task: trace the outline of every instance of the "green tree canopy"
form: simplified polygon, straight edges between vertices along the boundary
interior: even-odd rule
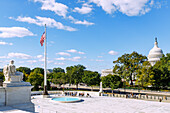
[[[73,71],[73,66],[69,66],[71,67],[66,67],[66,70],[67,74],[66,72],[68,79],[68,83],[70,84],[74,84],[73,72],[72,69]]]
[[[39,85],[40,87],[42,83],[44,80],[44,69],[40,68],[34,68],[31,72],[29,76],[28,77],[27,81],[31,83],[34,87],[33,90],[39,90]]]
[[[4,76],[3,72],[0,72],[0,79],[3,80],[4,80]]]
[[[87,85],[92,87],[97,85],[98,87],[100,83],[100,74],[98,72],[94,72],[86,70],[84,72],[84,77],[82,79],[83,83],[87,84]]]
[[[121,82],[122,84],[121,79],[121,77],[117,75],[115,75],[109,74],[109,75],[101,77],[101,80],[104,88],[108,88],[107,87],[111,88],[113,94],[113,90],[119,87],[121,87]]]
[[[42,83],[44,79],[44,78],[43,74],[34,72],[31,72],[29,76],[27,81],[31,83],[34,87],[33,90],[37,91],[39,89],[39,85],[40,87]]]
[[[24,74],[23,79],[23,81],[26,81],[27,80],[29,75],[31,71],[31,69],[27,67],[20,67],[15,70],[21,72]]]
[[[72,83],[76,85],[76,86],[78,90],[78,84],[82,82],[82,78],[84,75],[84,71],[86,68],[82,65],[78,64],[80,65],[76,65],[72,66],[66,68],[67,72],[67,74],[69,81],[68,79],[69,83],[71,83],[72,85]]]
[[[31,72],[38,73],[44,75],[44,69],[42,68],[37,67],[32,70],[31,71]]]
[[[125,54],[120,57],[115,61],[112,62],[115,64],[113,71],[113,72],[122,76],[122,79],[123,77],[126,81],[130,81],[132,86],[133,84],[133,82],[132,82],[135,77],[135,75],[137,72],[137,71],[143,63],[144,62],[147,60],[147,57],[137,53],[138,52],[134,52],[130,54]],[[132,78],[132,75],[134,75],[134,78]]]
[[[157,63],[153,66],[152,79],[152,85],[157,88],[164,87],[170,87],[170,53],[167,53],[166,56],[164,54],[163,57],[159,60],[161,61],[155,62]]]
[[[54,73],[53,76],[52,82],[55,84],[59,84],[61,87],[61,85],[66,83],[67,82],[67,78],[65,73],[61,72],[56,72],[58,73]]]
[[[53,68],[53,72],[56,73],[60,72],[65,73],[65,70],[59,67],[57,68]]]
[[[20,67],[15,70],[18,71],[25,73],[24,72],[27,74],[30,74],[31,70],[30,68],[26,67]]]
[[[137,84],[143,87],[147,87],[147,86],[151,85],[152,80],[151,79],[152,75],[151,77],[152,69],[150,63],[148,61],[144,61],[146,62],[143,62],[143,66],[142,64],[137,71],[137,77],[136,84]]]

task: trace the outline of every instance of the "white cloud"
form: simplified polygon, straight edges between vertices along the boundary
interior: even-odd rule
[[[80,24],[89,26],[90,25],[94,25],[94,23],[86,21],[86,20],[82,21],[74,21],[74,24]]]
[[[101,7],[99,6],[101,6],[103,10],[110,14],[112,14],[117,11],[119,11],[128,16],[135,16],[142,15],[150,11],[151,8],[153,4],[153,0],[89,0],[89,1],[94,3],[98,5],[97,6]]]
[[[46,60],[44,58],[40,58],[39,60],[40,62],[44,62]]]
[[[84,25],[90,26],[88,25],[94,25],[94,23],[86,21],[87,20],[82,21],[78,20],[71,16],[68,16],[68,20],[69,19],[73,22],[71,23]]]
[[[96,59],[97,62],[103,62],[105,60],[100,60]]]
[[[118,55],[118,52],[112,50],[108,52],[108,54],[113,55]]]
[[[33,64],[31,63],[36,63],[38,61],[34,60],[29,60],[26,62]]]
[[[92,10],[92,5],[90,5],[86,3],[84,3],[81,8],[77,7],[74,8],[73,12],[77,12],[81,14],[87,14],[91,12]]]
[[[55,61],[49,60],[51,61],[46,61],[49,63],[53,63]]]
[[[58,52],[60,53],[56,53],[56,55],[60,55],[67,56],[72,56],[68,53],[64,52]]]
[[[6,38],[19,37],[32,36],[36,36],[34,34],[27,29],[23,27],[0,27],[0,38]]]
[[[55,58],[55,60],[66,61],[78,61],[82,58],[78,56],[75,57],[70,58],[58,57],[60,58]]]
[[[82,54],[86,54],[84,52],[80,52],[80,51],[77,53]]]
[[[13,57],[21,59],[29,59],[33,58],[29,55],[22,53],[8,53],[7,59],[8,58],[13,58]]]
[[[62,57],[58,58],[55,58],[55,60],[68,60],[66,58]]]
[[[85,54],[84,52],[78,51],[74,49],[69,49],[71,50],[65,50],[68,52],[72,53]]]
[[[36,19],[34,19],[30,17],[24,17],[18,16],[16,19],[12,17],[8,17],[11,19],[13,19],[17,21],[23,22],[27,22],[33,24],[35,24],[39,26],[44,26],[45,24],[49,27],[53,27],[51,28],[56,27],[58,29],[60,29],[70,31],[76,31],[76,29],[69,26],[64,26],[62,23],[58,22],[51,18],[44,17],[36,16]]]
[[[73,61],[78,61],[82,58],[78,56],[77,57],[69,58],[68,59],[68,60]]]
[[[13,45],[13,43],[9,43],[1,41],[0,40],[0,45]]]
[[[77,53],[77,50],[73,49],[69,49],[71,50],[67,50],[67,52],[73,53]]]
[[[38,55],[35,57],[39,58],[43,58],[43,55]]]
[[[42,55],[38,55],[34,58],[38,58],[40,62],[44,62],[44,56]]]
[[[0,56],[0,59],[8,58],[6,56]]]
[[[34,0],[34,2],[41,2],[42,4],[42,5],[41,9],[44,10],[49,10],[54,12],[58,15],[61,16],[66,17],[67,12],[68,13],[67,9],[68,11],[68,6],[65,6],[67,5],[60,3],[54,1],[56,0]]]
[[[83,0],[78,0],[77,3],[85,3],[85,1]]]
[[[62,62],[60,63],[53,63],[56,65],[64,65],[66,64]]]

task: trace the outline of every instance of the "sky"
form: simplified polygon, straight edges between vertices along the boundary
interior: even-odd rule
[[[147,56],[154,45],[155,36],[158,38],[158,46],[162,49],[164,54],[169,53],[170,51],[170,2],[167,0],[0,0],[0,68],[2,68],[9,63],[10,60],[14,60],[16,67],[28,67],[32,69],[36,67],[44,67],[44,46],[40,46],[40,39],[45,29],[44,25],[47,24],[47,68],[52,69],[56,67],[66,68],[66,67],[80,64],[85,66],[89,70],[101,72],[104,69],[110,69],[114,67],[113,61],[125,53],[131,53],[135,51],[143,55]]]

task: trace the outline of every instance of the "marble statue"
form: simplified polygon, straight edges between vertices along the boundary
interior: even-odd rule
[[[0,90],[0,107],[3,106],[8,106],[13,109],[13,108],[22,110],[27,111],[31,112],[29,113],[33,113],[35,112],[34,108],[34,104],[31,101],[31,89],[34,87],[28,82],[24,82],[23,79],[23,73],[21,72],[16,71],[16,66],[15,68],[14,62],[12,59],[9,64],[5,66],[4,65],[3,72],[5,77],[5,81],[3,83],[3,90]]]
[[[21,72],[16,71],[16,66],[15,68],[14,62],[15,61],[11,60],[9,65],[7,65],[3,68],[3,72],[5,77],[5,82],[9,82],[14,81],[20,82],[23,81],[23,73]]]

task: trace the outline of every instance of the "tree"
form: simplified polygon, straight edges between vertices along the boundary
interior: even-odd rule
[[[3,81],[5,78],[3,72],[0,72],[0,79],[3,83]]]
[[[28,77],[27,81],[31,83],[34,87],[33,90],[37,90],[35,91],[39,90],[39,86],[41,86],[41,85],[44,80],[44,75],[43,77],[44,72],[42,71],[45,71],[41,68],[34,68]]]
[[[32,70],[31,71],[31,72],[38,73],[44,75],[44,69],[42,68],[37,67]]]
[[[143,61],[144,63],[147,59],[147,57],[137,53],[138,52],[134,52],[130,54],[125,54],[120,57],[115,61],[112,62],[115,64],[113,71],[113,72],[118,74],[122,76],[122,78],[126,79],[126,81],[130,81],[131,82],[130,85],[133,85],[133,82],[132,82],[135,77],[135,74],[137,74],[137,69],[138,71],[139,67],[143,65]],[[134,78],[131,77],[134,76]]]
[[[119,87],[121,87],[121,82],[122,84],[121,79],[121,77],[117,75],[115,75],[109,74],[109,75],[101,77],[101,80],[104,88],[108,87],[111,88],[113,94],[113,90]]]
[[[69,80],[68,80],[70,84],[75,84],[77,89],[78,89],[78,84],[82,82],[82,78],[84,75],[84,69],[86,69],[84,66],[79,64],[80,65],[71,66],[66,68],[68,77],[69,77]]]
[[[78,84],[82,82],[82,78],[84,75],[84,69],[87,69],[82,65],[76,65],[75,67],[74,65],[73,72],[73,76],[74,80],[73,78],[74,82],[74,85],[75,83],[77,90],[78,88]]]
[[[165,57],[165,55],[161,56],[163,57],[159,60],[161,61],[155,62],[157,63],[153,66],[152,79],[152,85],[157,88],[163,87],[164,88],[170,87],[170,81],[169,83],[170,79],[170,53],[167,53]]]
[[[151,76],[152,69],[150,63],[147,61],[143,62],[143,65],[140,66],[137,71],[137,78],[136,83],[141,86],[143,87],[147,87],[147,86],[151,85],[152,79],[151,81],[152,74]]]
[[[53,68],[53,72],[56,73],[60,72],[65,73],[64,69],[63,69],[59,67],[57,68]]]
[[[73,66],[69,66],[71,67],[66,67],[66,71],[67,73],[66,74],[68,78],[68,83],[71,84],[69,85],[74,84],[74,83],[73,79],[74,81],[73,74],[73,70],[72,72]]]
[[[93,86],[97,86],[96,85],[98,86],[100,83],[100,74],[98,72],[94,72],[85,70],[84,73],[84,77],[82,79],[83,83],[87,84],[87,85],[92,87],[92,91],[93,90]]]
[[[23,81],[26,81],[27,80],[29,75],[31,71],[31,69],[27,67],[20,67],[15,70],[23,73]]]
[[[55,84],[59,84],[61,87],[61,85],[66,83],[67,82],[67,78],[65,73],[61,72],[56,72],[58,73],[54,73],[53,76],[52,82]]]
[[[29,77],[28,78],[27,82],[28,81],[29,82],[34,86],[33,89],[35,91],[39,90],[39,85],[40,87],[42,83],[44,79],[43,80],[43,75],[40,73],[31,72]]]
[[[23,72],[27,73],[25,74],[30,74],[31,70],[30,68],[26,67],[20,67],[16,69],[16,71]]]

